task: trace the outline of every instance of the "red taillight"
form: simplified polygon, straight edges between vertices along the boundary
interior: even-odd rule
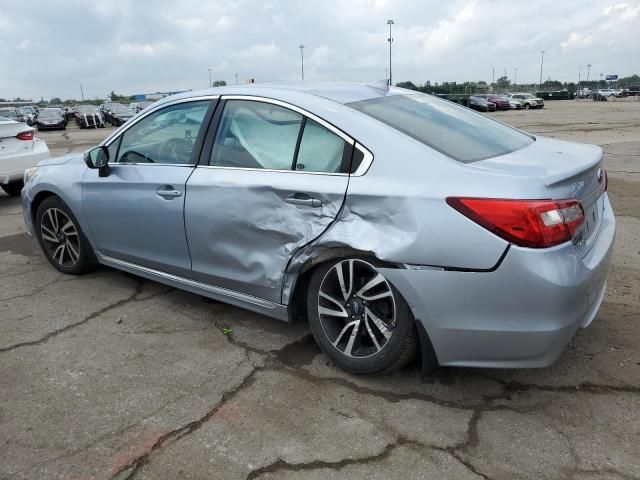
[[[33,140],[34,138],[34,132],[32,131],[26,131],[18,134],[16,137],[17,138],[21,140]]]
[[[464,215],[488,230],[508,241],[517,245],[532,248],[544,248],[560,244],[570,240],[576,230],[584,222],[584,212],[580,202],[573,200],[519,200],[448,197],[446,200],[449,205]]]

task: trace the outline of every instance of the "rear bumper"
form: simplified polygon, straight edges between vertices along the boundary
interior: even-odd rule
[[[422,323],[430,338],[440,365],[459,366],[528,368],[548,366],[556,361],[578,328],[588,326],[597,313],[606,290],[606,274],[615,236],[615,219],[607,197],[599,236],[584,257],[570,242],[550,249],[539,250],[511,247],[498,268],[491,272],[465,272],[436,269],[384,269],[384,273],[401,292],[411,307],[416,319]]]

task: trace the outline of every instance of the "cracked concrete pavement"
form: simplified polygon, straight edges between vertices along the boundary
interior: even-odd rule
[[[560,479],[640,479],[640,104],[629,102],[558,102],[549,102],[543,111],[497,112],[495,117],[531,131],[559,138],[600,144],[605,148],[611,198],[619,225],[607,294],[600,312],[589,328],[579,331],[557,364],[549,368],[529,370],[441,369],[423,377],[415,364],[395,373],[357,378],[336,369],[316,347],[304,322],[290,325],[106,268],[82,277],[65,277],[49,266],[36,243],[25,234],[18,199],[0,197],[0,479],[262,479]],[[78,150],[99,142],[110,130],[42,132],[55,155]]]

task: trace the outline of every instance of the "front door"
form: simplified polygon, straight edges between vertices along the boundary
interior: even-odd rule
[[[352,151],[352,141],[318,119],[314,120],[297,111],[265,101],[230,99],[225,102],[211,151],[203,151],[209,165],[199,165],[188,180],[185,213],[186,230],[192,259],[193,277],[201,281],[271,301],[280,303],[284,272],[293,253],[319,236],[336,217],[342,205],[348,185],[348,167]]]
[[[187,180],[194,170],[195,159],[198,155],[198,135],[211,104],[209,99],[171,105],[151,113],[131,126],[109,144],[111,173],[105,177],[100,177],[97,170],[88,170],[83,180],[83,206],[90,232],[98,250],[101,254],[183,276],[189,276],[191,272],[191,262],[185,234],[184,219],[185,188]]]

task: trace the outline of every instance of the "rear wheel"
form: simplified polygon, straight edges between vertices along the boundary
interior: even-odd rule
[[[65,203],[57,197],[49,197],[42,202],[36,213],[36,236],[49,262],[58,270],[67,274],[77,275],[89,271],[95,264],[93,253],[90,245],[82,232],[74,215]]]
[[[352,373],[369,374],[399,368],[411,360],[415,353],[417,342],[415,326],[409,307],[399,293],[378,270],[379,262],[369,259],[350,258],[328,262],[318,267],[313,273],[308,290],[307,307],[311,330],[321,349],[343,369]]]
[[[529,103],[525,103],[524,108],[527,109],[527,110],[531,108],[531,105]]]
[[[2,189],[10,196],[19,196],[24,185],[22,181],[17,181],[19,182],[14,182],[7,184],[5,184],[1,185]]]

